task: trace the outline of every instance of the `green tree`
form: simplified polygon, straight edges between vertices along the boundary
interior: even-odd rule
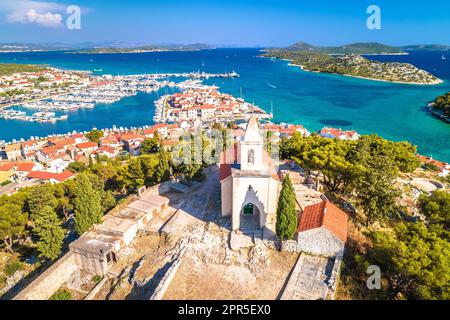
[[[122,178],[125,188],[130,192],[136,192],[138,188],[144,186],[145,180],[145,174],[142,167],[142,161],[140,157],[130,159],[126,166],[124,171],[122,171]]]
[[[297,227],[297,216],[294,191],[289,175],[287,175],[284,179],[282,183],[282,187],[278,201],[277,216],[276,229],[277,235],[281,240],[285,240],[292,239],[296,231]]]
[[[92,227],[93,225],[101,222],[102,214],[101,198],[97,191],[93,187],[91,182],[87,174],[81,173],[76,178],[76,185],[74,202],[75,222],[75,230],[79,236],[81,235]]]
[[[111,191],[103,191],[101,195],[102,212],[105,213],[106,213],[112,209],[116,206],[116,200],[114,196]]]
[[[41,257],[43,257],[52,260],[56,259],[60,254],[61,252],[65,234],[61,221],[51,206],[45,206],[39,213],[35,218],[33,232],[38,238],[36,245]]]
[[[22,211],[18,205],[12,204],[5,204],[0,206],[0,239],[6,244],[6,248],[9,252],[13,252],[12,247],[15,239],[16,239],[25,233],[25,227],[28,221],[28,215]]]
[[[55,196],[53,186],[49,184],[44,185],[38,186],[31,188],[28,194],[27,201],[28,210],[30,214],[30,218],[34,221],[34,216],[38,214],[45,206],[49,206],[56,209],[58,202]]]
[[[70,163],[66,169],[74,173],[80,173],[86,170],[86,166],[81,162],[76,161],[71,163]]]
[[[435,224],[443,224],[446,229],[450,231],[450,193],[441,190],[437,190],[428,195],[421,195],[418,202],[419,207],[421,211],[427,218],[428,222]]]
[[[396,203],[396,197],[398,196],[398,192],[394,187],[394,183],[393,179],[396,175],[390,175],[389,172],[395,172],[395,170],[389,162],[378,159],[374,159],[370,166],[365,168],[363,172],[354,184],[355,188],[355,196],[357,205],[364,210],[366,219],[365,224],[368,226],[376,221],[386,221],[388,217],[393,217],[398,211]]]
[[[98,143],[100,140],[104,135],[103,131],[97,129],[93,129],[93,130],[86,134],[86,136],[90,141]]]
[[[161,142],[156,132],[153,138],[151,138],[145,139],[142,144],[140,149],[140,153],[143,154],[154,154],[159,152],[160,148],[160,144]]]
[[[158,183],[169,180],[170,175],[170,164],[169,155],[166,151],[162,150],[161,150],[159,154],[159,160],[155,170],[154,176],[155,176],[156,183]]]
[[[373,231],[367,234],[372,241],[373,247],[368,253],[367,258],[369,263],[378,265],[389,282],[390,298],[427,299],[441,299],[446,300],[450,299],[450,256],[450,242],[440,237],[434,232],[428,229],[424,223],[401,222],[391,231]]]

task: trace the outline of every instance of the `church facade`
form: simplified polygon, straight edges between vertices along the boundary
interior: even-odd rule
[[[266,228],[275,232],[276,214],[278,197],[280,186],[280,177],[268,154],[264,149],[264,136],[260,129],[258,121],[255,117],[251,117],[247,125],[244,136],[240,140],[236,141],[234,147],[229,149],[222,153],[221,157],[220,172],[221,194],[221,206],[222,216],[230,216],[232,223],[232,230],[252,230]]]

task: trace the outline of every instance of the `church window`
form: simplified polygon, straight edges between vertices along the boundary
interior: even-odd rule
[[[255,161],[255,151],[252,149],[251,148],[248,152],[248,164],[250,164],[254,165]]]

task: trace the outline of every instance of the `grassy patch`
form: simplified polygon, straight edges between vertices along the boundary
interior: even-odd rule
[[[70,300],[72,299],[72,295],[71,292],[65,289],[61,289],[63,290],[59,290],[50,297],[49,300]]]
[[[43,70],[44,69],[40,66],[35,65],[19,64],[8,64],[0,63],[0,76],[9,75],[20,72],[38,72]]]
[[[96,275],[92,277],[92,281],[96,284],[98,284],[103,278],[104,277],[100,275]]]

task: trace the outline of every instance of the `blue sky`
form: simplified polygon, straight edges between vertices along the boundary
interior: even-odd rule
[[[0,42],[62,42],[66,43],[115,41],[139,43],[187,43],[202,42],[216,44],[251,46],[285,46],[300,40],[318,45],[335,45],[356,42],[370,42],[375,41],[393,45],[428,43],[450,44],[450,0],[337,0],[333,1],[303,0],[230,0],[226,1],[214,0],[122,0],[38,0],[0,0]],[[64,26],[68,15],[65,11],[68,5],[79,5],[82,9],[81,30],[69,30]],[[381,10],[382,30],[370,30],[366,28],[367,7],[372,4],[378,5]]]

